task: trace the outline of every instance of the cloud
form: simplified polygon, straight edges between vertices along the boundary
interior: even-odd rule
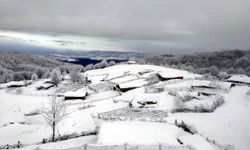
[[[0,7],[0,29],[7,30],[16,30],[30,32],[53,33],[53,32],[86,36],[90,36],[103,37],[117,39],[133,40],[139,43],[129,42],[132,45],[123,45],[127,48],[137,48],[142,50],[146,47],[140,44],[150,46],[145,49],[158,49],[162,51],[169,49],[198,49],[202,50],[217,49],[228,49],[241,48],[245,49],[250,47],[250,18],[250,10],[249,12],[250,1],[246,0],[231,1],[225,0],[182,0],[180,1],[166,0],[90,0],[28,0],[2,0]]]

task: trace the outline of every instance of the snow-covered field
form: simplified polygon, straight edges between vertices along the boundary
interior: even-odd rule
[[[176,139],[177,137],[182,136],[186,134],[183,130],[173,125],[165,124],[167,123],[148,122],[126,121],[122,122],[118,121],[119,122],[115,122],[103,123],[103,124],[100,129],[97,142],[98,144],[113,145],[121,145],[125,143],[131,144],[146,145],[150,145],[160,143],[162,143],[174,145],[179,145],[179,144]]]
[[[122,145],[126,143],[144,145],[156,145],[160,143],[175,146],[190,145],[197,149],[221,149],[226,147],[234,147],[235,149],[248,150],[250,147],[249,141],[250,137],[250,121],[249,117],[250,113],[250,87],[246,85],[237,86],[229,88],[230,84],[228,82],[216,81],[209,81],[204,79],[200,79],[201,75],[190,73],[185,71],[150,65],[127,65],[123,64],[101,69],[88,71],[83,74],[91,80],[90,86],[74,86],[69,80],[65,80],[58,85],[47,90],[37,90],[37,87],[44,84],[44,80],[35,81],[25,87],[20,87],[21,91],[17,92],[17,88],[12,89],[8,89],[5,85],[1,85],[0,94],[0,148],[7,145],[15,145],[20,141],[24,149],[33,149],[37,147],[44,149],[64,149],[83,146],[85,144],[110,145]],[[40,144],[43,139],[49,139],[51,135],[51,129],[40,114],[38,110],[43,108],[52,98],[48,95],[53,95],[57,90],[61,93],[75,90],[89,92],[85,100],[74,100],[64,101],[68,115],[58,125],[56,132],[58,136],[73,134],[79,135],[79,137],[53,143]],[[145,110],[156,110],[168,112],[164,119],[156,115],[152,117],[160,119],[152,120],[148,119],[136,121],[136,116],[131,116],[134,120],[121,121],[115,120],[109,121],[98,118],[98,114],[124,108],[133,108]],[[182,108],[189,108],[192,110],[202,110],[197,107],[204,107],[209,108],[214,102],[214,97],[223,97],[224,101],[211,112],[181,112],[176,110]],[[161,81],[152,85],[148,84],[148,78],[157,73],[165,77],[171,78],[180,76],[184,79]],[[184,129],[177,126],[176,122],[183,122],[192,126],[198,133],[192,134]],[[111,85],[119,85],[123,88],[138,87],[124,92],[117,91]],[[82,133],[99,130],[98,135],[80,136]],[[136,115],[133,113],[126,115]]]

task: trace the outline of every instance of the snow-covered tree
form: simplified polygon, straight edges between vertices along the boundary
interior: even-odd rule
[[[45,72],[45,70],[41,68],[37,68],[35,71],[36,75],[37,73],[38,78],[42,78],[42,77]]]
[[[109,67],[110,66],[116,65],[116,62],[114,61],[110,61],[109,63]]]
[[[0,81],[1,83],[5,83],[8,82],[13,81],[13,75],[10,73],[5,73],[1,76]]]
[[[109,64],[105,59],[101,61],[100,64],[101,68],[104,68],[109,66]]]
[[[227,79],[229,75],[228,76],[227,72],[220,71],[218,75],[219,78],[222,79]]]
[[[36,73],[33,73],[31,77],[31,81],[32,80],[34,81],[38,79],[38,77]]]
[[[13,76],[14,81],[18,81],[25,80],[25,79],[21,73],[19,72],[15,72],[14,71]]]
[[[55,85],[57,86],[58,84],[58,82],[59,84],[62,79],[61,72],[59,68],[54,68],[56,69],[53,69],[50,75],[51,82]]]
[[[217,76],[219,72],[218,68],[216,66],[213,66],[209,67],[209,73],[213,76]]]
[[[156,74],[153,74],[149,75],[150,76],[146,79],[147,81],[147,85],[150,85],[155,84],[159,82],[159,79]]]
[[[46,122],[48,126],[50,126],[52,130],[52,142],[56,141],[55,140],[57,124],[61,121],[67,116],[66,111],[66,106],[63,101],[62,99],[59,99],[55,96],[57,95],[53,95],[47,106],[44,106],[44,107],[40,109],[40,114],[42,115]]]
[[[242,68],[238,68],[237,70],[237,74],[245,74],[245,70]]]
[[[73,83],[82,83],[83,79],[79,71],[71,71],[69,75],[70,75],[70,78]]]
[[[42,78],[47,79],[50,77],[50,69],[46,69],[48,70],[43,74]]]
[[[86,66],[85,67],[86,72],[88,70],[92,70],[94,67],[94,65],[92,64],[90,64]]]
[[[242,57],[241,57],[235,61],[234,66],[235,68],[242,67],[240,68],[245,68],[249,66],[250,65],[250,61],[248,57],[244,56]]]

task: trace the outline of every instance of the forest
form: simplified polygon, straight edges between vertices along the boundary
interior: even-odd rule
[[[0,51],[0,83],[4,83],[12,81],[30,80],[34,80],[44,78],[50,78],[53,69],[59,70],[60,74],[65,74],[73,72],[84,72],[88,70],[102,68],[115,64],[115,62],[113,61],[108,62],[105,60],[95,64],[90,64],[85,66],[74,64],[72,64],[60,61],[54,57],[50,56],[35,55],[17,52],[4,52]]]
[[[176,55],[168,54],[151,56],[147,57],[144,59],[146,63],[158,65],[165,66],[173,68],[183,69],[189,71],[201,74],[206,74],[214,76],[225,76],[228,74],[245,74],[249,76],[250,76],[250,50],[222,50],[224,51],[208,52],[197,53],[186,55]]]

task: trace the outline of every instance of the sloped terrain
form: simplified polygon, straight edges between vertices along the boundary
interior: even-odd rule
[[[230,82],[204,79],[201,75],[192,73],[185,71],[151,65],[142,65],[134,64],[132,65],[123,64],[105,68],[88,71],[82,74],[87,77],[91,81],[86,85],[75,85],[67,78],[56,87],[53,87],[47,90],[37,90],[37,86],[43,84],[44,80],[33,81],[29,86],[18,88],[11,88],[3,87],[0,91],[0,144],[1,148],[6,148],[7,144],[10,146],[16,145],[19,140],[22,143],[23,149],[32,149],[38,147],[46,149],[56,149],[80,147],[84,149],[83,144],[88,144],[89,149],[105,149],[107,145],[111,146],[118,145],[125,147],[123,144],[127,143],[131,145],[138,144],[147,148],[154,147],[159,148],[159,143],[168,148],[172,146],[178,149],[193,149],[185,146],[191,145],[192,148],[213,149],[226,149],[226,148],[247,150],[249,146],[248,140],[250,134],[248,129],[250,122],[247,118],[249,111],[249,86],[243,84],[232,87]],[[57,127],[56,137],[59,138],[57,142],[40,145],[44,138],[47,143],[51,136],[51,130],[37,110],[48,103],[52,94],[55,93],[63,99],[66,92],[75,93],[83,90],[83,93],[88,93],[84,100],[80,99],[69,100],[63,101],[66,106],[66,111],[70,114],[60,122]],[[91,135],[87,133],[97,133],[97,135]],[[159,75],[165,80],[159,80]],[[21,92],[15,92],[21,88]]]

